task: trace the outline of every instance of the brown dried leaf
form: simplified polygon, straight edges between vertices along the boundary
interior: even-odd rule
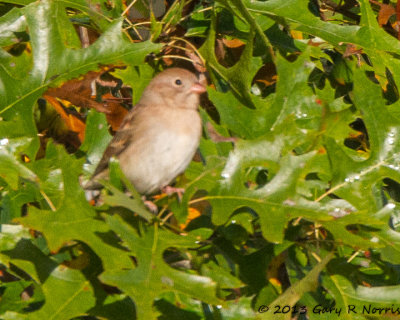
[[[212,141],[217,143],[220,142],[235,142],[239,139],[235,137],[225,137],[220,135],[215,129],[209,121],[207,124],[207,129],[209,136]]]
[[[169,57],[163,57],[165,56],[176,55],[176,50],[172,47],[166,47],[163,53],[163,55],[162,59],[166,66],[172,66],[174,63],[174,59],[173,59]]]
[[[196,71],[200,73],[204,73],[206,72],[206,68],[203,61],[202,62],[201,58],[192,51],[185,51],[186,55],[191,59],[194,67]]]
[[[45,95],[54,97],[69,101],[72,104],[76,106],[89,108],[93,108],[100,112],[107,113],[107,108],[104,107],[103,104],[98,102],[93,99],[96,93],[92,89],[95,84],[101,73],[92,71],[86,74],[82,79],[75,79],[68,81],[58,88],[52,88],[48,89]]]
[[[398,0],[396,4],[396,20],[399,21],[400,21],[400,0]]]
[[[225,59],[226,55],[226,51],[224,47],[223,41],[220,39],[216,39],[215,44],[215,55],[219,63],[222,63]]]
[[[372,3],[380,7],[380,9],[378,15],[378,22],[380,26],[385,25],[388,21],[391,16],[397,13],[396,12],[396,11],[391,5],[383,4],[377,1],[373,0],[368,0]]]
[[[363,53],[363,52],[362,48],[358,49],[357,48],[354,44],[349,43],[347,44],[346,45],[346,49],[343,55],[344,58],[349,57],[353,55],[359,55]]]
[[[246,45],[241,41],[237,39],[228,40],[228,39],[223,38],[221,39],[216,39],[215,48],[215,55],[219,63],[223,66],[228,68],[233,66],[237,62],[238,62],[243,51]]]
[[[119,127],[122,121],[128,112],[128,110],[124,108],[121,104],[115,101],[119,99],[117,99],[109,93],[106,94],[102,96],[102,97],[105,102],[104,105],[107,110],[106,115],[107,121],[111,126],[112,130],[114,131],[118,130]]]

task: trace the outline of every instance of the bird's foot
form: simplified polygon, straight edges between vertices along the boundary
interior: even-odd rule
[[[183,188],[177,188],[170,186],[166,186],[162,188],[162,192],[169,196],[174,195],[172,194],[177,194],[179,201],[181,201],[183,193],[185,192],[185,189]]]
[[[158,209],[157,205],[153,202],[149,200],[148,199],[147,201],[145,196],[142,197],[143,202],[148,209],[154,214],[157,214],[158,213]]]

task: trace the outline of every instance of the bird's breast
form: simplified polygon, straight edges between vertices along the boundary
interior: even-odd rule
[[[140,193],[149,194],[169,184],[178,175],[184,171],[193,157],[198,146],[201,134],[201,120],[197,111],[193,110],[181,110],[177,113],[174,109],[160,117],[154,117],[155,121],[141,130],[129,147],[131,149],[121,155],[120,159],[121,167],[125,174],[132,182]]]

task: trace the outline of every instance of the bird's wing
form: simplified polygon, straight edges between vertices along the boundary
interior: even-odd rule
[[[112,156],[118,157],[126,148],[131,142],[134,138],[134,133],[136,124],[137,124],[135,120],[138,113],[141,113],[143,106],[137,104],[131,112],[129,112],[122,122],[119,129],[116,133],[106,149],[92,177],[93,178],[108,168],[109,161]]]

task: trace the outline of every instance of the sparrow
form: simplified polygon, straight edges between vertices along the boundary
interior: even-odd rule
[[[116,157],[119,161],[122,171],[134,186],[137,191],[143,195],[149,195],[167,186],[180,174],[184,171],[192,159],[198,147],[202,130],[201,118],[198,111],[199,103],[199,96],[207,90],[199,81],[195,74],[185,69],[179,68],[170,68],[163,71],[153,78],[144,91],[139,101],[125,117],[116,133],[106,149],[90,181],[85,185],[85,189],[99,189],[101,185],[98,180],[108,178],[108,164],[111,157]]]

